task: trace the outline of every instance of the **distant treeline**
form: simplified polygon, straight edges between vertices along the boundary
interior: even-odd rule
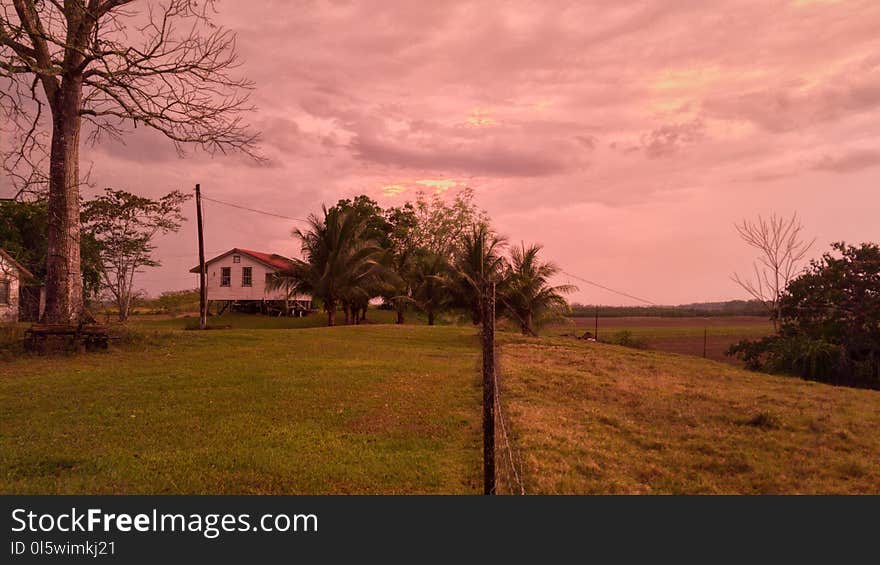
[[[594,317],[598,308],[599,317],[712,317],[735,316],[768,316],[767,308],[759,301],[732,300],[723,302],[696,303],[674,306],[606,306],[586,305],[575,303],[571,305],[570,317]]]

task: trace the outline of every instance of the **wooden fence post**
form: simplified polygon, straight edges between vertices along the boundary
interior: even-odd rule
[[[484,482],[484,495],[495,495],[495,354],[495,283],[484,283],[482,291],[482,366],[483,388],[483,460]]]

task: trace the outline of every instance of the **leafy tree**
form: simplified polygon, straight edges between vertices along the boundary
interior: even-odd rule
[[[48,209],[44,199],[34,201],[11,201],[0,204],[0,247],[9,253],[32,273],[38,281],[45,281],[48,246],[47,234],[48,218]],[[91,233],[81,234],[80,246],[83,299],[86,304],[99,293],[101,280],[101,266],[97,243]]]
[[[189,142],[210,151],[241,150],[252,154],[256,136],[242,124],[241,114],[249,109],[248,96],[251,84],[232,75],[237,65],[234,34],[212,23],[214,1],[170,0],[160,3],[125,0],[13,0],[0,4],[0,107],[14,147],[3,161],[15,179],[23,180],[18,192],[33,190],[31,183],[48,184],[48,247],[46,271],[46,317],[53,323],[75,323],[82,313],[80,238],[80,196],[79,149],[83,121],[90,123],[93,141],[102,136],[120,137],[130,125],[147,127],[164,135],[180,149]]]
[[[357,221],[364,224],[363,236],[373,241],[386,249],[391,245],[389,239],[392,228],[383,210],[376,201],[363,194],[351,199],[341,199],[327,211],[329,215],[339,214],[345,212],[351,213]]]
[[[522,243],[521,246],[512,248],[510,263],[507,269],[503,291],[501,295],[502,306],[520,326],[523,335],[537,335],[534,326],[549,317],[560,315],[568,310],[568,305],[563,295],[575,291],[577,287],[570,285],[551,286],[549,280],[559,272],[559,268],[552,262],[542,262],[539,257],[542,246],[537,244],[527,247]]]
[[[413,265],[419,250],[417,246],[417,232],[419,224],[415,209],[411,203],[407,202],[404,206],[391,208],[385,211],[385,219],[389,227],[387,239],[388,241],[387,272],[381,294],[387,304],[392,304],[396,312],[396,324],[403,324],[405,320],[405,315],[408,302],[412,300],[413,286]]]
[[[469,228],[474,225],[489,225],[489,219],[485,212],[479,209],[474,202],[474,191],[469,186],[459,191],[449,203],[436,193],[429,198],[424,192],[418,192],[414,208],[417,224],[415,239],[416,246],[435,254],[450,257],[454,252],[462,236],[466,234]]]
[[[292,287],[297,291],[309,292],[321,301],[328,316],[328,326],[334,326],[336,310],[339,306],[349,306],[354,302],[365,297],[369,301],[369,293],[375,277],[382,267],[378,260],[383,251],[376,241],[366,236],[367,226],[358,215],[350,210],[331,212],[324,207],[322,218],[313,214],[309,218],[310,227],[305,230],[295,229],[294,234],[301,242],[301,250],[304,258],[295,260],[293,268],[279,280],[288,279],[293,282]],[[350,309],[345,307],[347,323],[350,319]]]
[[[391,259],[389,254],[392,243],[390,235],[392,227],[386,218],[383,209],[372,199],[365,195],[359,195],[353,199],[341,199],[332,207],[328,211],[328,215],[332,216],[344,213],[352,214],[354,220],[364,225],[361,236],[373,242],[386,251],[385,257],[376,257],[377,262],[388,263]],[[358,286],[358,291],[350,296],[343,296],[341,300],[347,323],[353,322],[358,323],[366,318],[369,301],[374,297],[381,295],[386,285],[385,277],[379,276],[387,271],[377,270],[373,275],[362,281]]]
[[[156,235],[178,231],[185,218],[181,215],[181,205],[191,197],[178,191],[171,192],[156,200],[138,196],[125,191],[106,188],[104,194],[86,203],[82,215],[84,229],[92,235],[97,243],[101,262],[102,286],[112,297],[117,307],[120,321],[127,321],[134,296],[134,276],[142,267],[155,267],[161,264],[151,256],[155,248],[152,241]]]
[[[806,272],[790,282],[780,300],[778,317],[779,329],[776,335],[757,341],[745,341],[733,346],[729,352],[744,359],[751,368],[793,373],[807,379],[846,385],[880,388],[880,248],[876,244],[864,243],[857,247],[840,242],[832,245],[832,251],[811,262]]]
[[[419,250],[414,254],[410,276],[412,283],[412,300],[418,308],[427,314],[428,325],[435,325],[435,315],[450,302],[449,283],[449,264],[444,256],[425,250]]]

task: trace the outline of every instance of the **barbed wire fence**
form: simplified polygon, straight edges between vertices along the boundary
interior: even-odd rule
[[[496,458],[500,464],[496,468],[496,490],[500,490],[502,494],[526,495],[524,482],[522,458],[514,445],[515,440],[510,425],[510,420],[507,416],[503,401],[501,378],[502,374],[500,358],[501,349],[496,346],[495,381],[495,415],[498,426],[496,426],[496,435],[500,441],[495,443],[501,446],[500,453],[496,453]]]
[[[517,455],[514,445],[514,439],[509,418],[506,413],[502,395],[500,354],[501,350],[495,340],[495,317],[496,297],[504,302],[504,298],[496,295],[496,286],[494,282],[484,281],[482,291],[481,345],[483,349],[483,425],[484,443],[483,447],[485,494],[513,494],[524,495],[525,491],[521,460]]]

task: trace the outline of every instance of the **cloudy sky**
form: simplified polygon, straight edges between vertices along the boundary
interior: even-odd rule
[[[304,2],[220,2],[217,21],[237,32],[242,75],[255,81],[253,126],[262,132],[267,163],[259,165],[241,157],[178,156],[166,141],[139,128],[123,146],[108,144],[82,150],[98,187],[111,186],[151,195],[200,183],[208,196],[299,218],[341,198],[366,193],[385,205],[399,205],[420,190],[454,192],[458,186],[471,185],[499,231],[514,241],[539,242],[565,271],[665,304],[744,297],[729,277],[734,270],[748,271],[754,254],[737,239],[733,222],[760,214],[798,212],[820,252],[832,241],[880,241],[880,2],[873,0],[682,0],[536,2]],[[206,202],[206,247],[211,254],[236,246],[296,255],[299,247],[289,234],[296,222],[249,213]],[[164,266],[142,274],[140,284],[150,292],[193,287],[197,280],[185,271],[197,261],[193,220],[178,234],[158,241]],[[632,301],[583,284],[573,301],[623,305]]]

